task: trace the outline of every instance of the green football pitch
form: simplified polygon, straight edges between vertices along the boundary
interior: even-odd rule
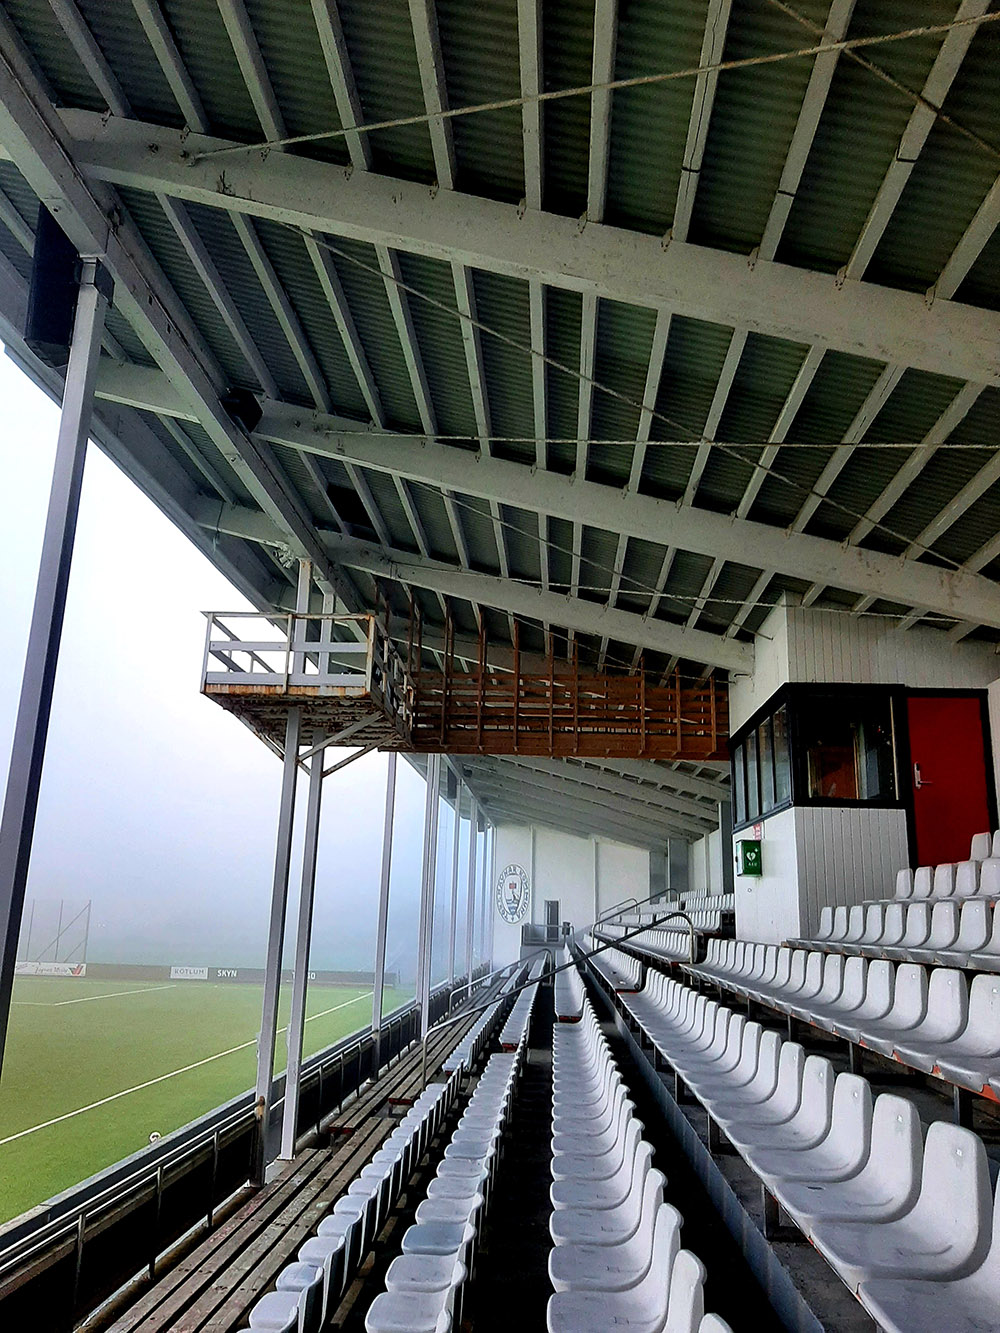
[[[20,978],[15,984],[12,1018],[0,1089],[0,1222],[8,1220],[148,1144],[150,1133],[168,1134],[253,1085],[261,995],[259,986],[232,983]],[[316,986],[308,994],[305,1051],[310,1054],[371,1023],[371,989]],[[406,1001],[408,995],[386,989],[385,1012]],[[279,1023],[284,1033],[290,996],[283,986]],[[284,1066],[284,1037],[279,1035],[277,1065]]]

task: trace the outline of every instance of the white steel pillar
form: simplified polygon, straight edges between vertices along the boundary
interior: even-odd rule
[[[472,799],[470,790],[470,810],[467,864],[467,902],[465,944],[465,958],[466,994],[471,994],[473,966],[473,951],[475,916],[476,860],[476,848],[478,813],[476,801]]]
[[[269,1161],[270,1118],[273,1090],[278,1005],[294,819],[294,812],[301,730],[301,711],[297,706],[288,709],[284,749],[283,771],[275,854],[262,1005],[261,1027],[258,1041],[255,1107],[258,1123],[258,1133],[251,1182],[262,1186]],[[312,566],[300,560],[296,612],[307,611]],[[295,624],[293,634],[298,636],[299,626]]]
[[[482,892],[482,914],[480,924],[480,960],[484,962],[490,962],[490,955],[487,950],[488,940],[488,923],[491,912],[491,900],[490,885],[488,873],[488,822],[484,817],[480,858],[480,869]]]
[[[0,829],[0,1062],[2,1066],[22,914],[72,558],[102,332],[111,286],[107,273],[95,259],[84,259],[76,306],[47,515]]]
[[[383,995],[385,971],[391,862],[396,776],[397,755],[395,751],[389,751],[388,760],[380,880],[380,887],[373,986],[372,1028],[375,1044],[375,1077],[380,1068],[380,1035],[383,1013]]]
[[[496,825],[491,825],[489,833],[490,847],[488,860],[489,874],[487,883],[488,925],[488,941],[487,948],[490,967],[493,966],[495,913],[493,901],[493,890],[496,879]]]
[[[311,938],[314,912],[315,887],[325,756],[325,748],[315,752],[310,760],[309,780],[292,985],[291,1007],[287,1037],[287,1058],[280,1156],[288,1160],[294,1156],[301,1082],[301,1071]],[[318,730],[312,733],[312,745],[320,744],[325,732]]]
[[[424,838],[422,867],[420,915],[418,938],[417,997],[420,1013],[420,1038],[425,1039],[429,1026],[429,997],[431,986],[432,942],[436,869],[441,759],[436,753],[428,756],[425,802]]]
[[[449,986],[454,990],[456,966],[457,946],[456,936],[457,928],[458,882],[460,851],[460,835],[463,782],[456,777],[456,791],[454,809],[454,819],[451,874],[448,949],[448,970]]]

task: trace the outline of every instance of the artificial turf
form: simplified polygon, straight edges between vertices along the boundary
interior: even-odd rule
[[[262,993],[257,985],[203,982],[121,982],[71,978],[19,978],[15,984],[14,1003],[0,1087],[0,1222],[12,1218],[146,1145],[151,1133],[168,1134],[253,1085]],[[371,1023],[371,990],[316,985],[308,993],[305,1052],[312,1053]],[[215,1055],[220,1057],[8,1142],[13,1135]],[[386,988],[384,1012],[404,1002],[409,996]],[[279,1026],[285,1026],[290,998],[287,985],[282,991]],[[279,1034],[276,1064],[283,1069],[286,1052],[284,1034]]]

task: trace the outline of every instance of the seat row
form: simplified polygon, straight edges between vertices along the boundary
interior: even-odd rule
[[[920,965],[769,946],[727,940],[712,958],[690,970],[692,975],[712,980],[745,999],[760,1002],[851,1042],[995,1100],[1000,1100],[1000,977],[984,974],[974,978],[970,987],[964,972],[947,968],[926,969]]]
[[[554,1247],[549,1257],[549,1275],[556,1294],[550,1299],[547,1316],[548,1333],[601,1333],[619,1325],[645,1333],[732,1333],[718,1316],[704,1314],[704,1267],[696,1256],[680,1247],[681,1215],[663,1200],[664,1175],[651,1165],[652,1149],[642,1137],[642,1127],[588,1000],[581,1024],[553,1029],[552,1211],[550,1229]]]
[[[578,1022],[582,1018],[585,994],[582,979],[573,961],[568,948],[564,945],[556,958],[556,967],[562,970],[556,971],[554,978],[554,1014],[557,1022],[568,1023]]]
[[[654,925],[674,910],[673,904],[665,904],[656,910],[645,910],[623,915],[610,924],[623,926],[628,931],[643,925]],[[718,909],[691,909],[679,907],[675,910],[682,910],[689,916],[696,931],[707,934],[718,933],[722,927],[722,911]]]
[[[465,1074],[474,1066],[491,1039],[504,1006],[502,997],[484,1011],[474,1026],[461,1040],[445,1060],[442,1067],[445,1073],[451,1073],[458,1070]]]
[[[968,899],[964,901],[919,902],[861,905],[850,907],[823,907],[815,938],[789,941],[794,945],[901,960],[941,964],[983,970],[1000,971],[1000,916],[985,899]]]
[[[979,897],[994,899],[1000,897],[1000,856],[993,855],[983,859],[972,859],[957,863],[944,863],[934,866],[920,866],[916,870],[904,869],[897,871],[894,901],[939,900],[953,898],[961,899]]]
[[[836,1074],[826,1058],[806,1055],[802,1047],[681,983],[651,971],[644,991],[620,1002],[682,1086],[694,1092],[711,1119],[757,1173],[769,1199],[779,1204],[823,1255],[887,1333],[984,1333],[995,1328],[1000,1290],[1000,1191],[994,1203],[987,1155],[980,1137],[970,1131],[944,1122],[931,1123],[924,1138],[916,1109],[909,1100],[885,1092],[873,1101],[869,1082],[854,1073]]]
[[[631,947],[662,961],[671,962],[691,961],[691,935],[686,929],[661,929],[651,928],[633,936],[627,941]]]
[[[590,959],[591,964],[599,973],[613,991],[635,991],[642,985],[642,964],[620,949],[604,948]],[[604,942],[593,934],[588,937],[588,949],[599,948]]]
[[[538,991],[537,979],[548,970],[547,954],[534,961],[528,981],[535,983],[526,986],[519,994],[501,1031],[499,1040],[502,1051],[514,1051],[522,1044],[527,1032]]]
[[[308,1239],[299,1249],[296,1262],[290,1264],[279,1274],[275,1290],[263,1296],[252,1308],[249,1318],[250,1330],[272,1333],[319,1333],[336,1306],[429,1143],[440,1128],[457,1095],[458,1075],[454,1073],[446,1082],[431,1084],[418,1098],[393,1132],[319,1224],[317,1235]]]
[[[515,1052],[495,1055],[488,1062],[423,1199],[416,1209],[415,1221],[402,1236],[402,1253],[394,1259],[386,1274],[386,1289],[372,1302],[365,1319],[366,1333],[446,1333],[461,1326],[462,1291],[474,1268],[476,1246],[491,1193],[500,1154],[501,1143],[523,1057],[523,1042]]]

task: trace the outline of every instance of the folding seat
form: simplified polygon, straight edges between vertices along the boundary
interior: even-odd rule
[[[682,1323],[676,1323],[673,1327],[667,1322],[678,1259],[683,1252],[679,1250],[679,1229],[676,1210],[663,1205],[657,1214],[654,1223],[650,1265],[637,1285],[624,1291],[574,1291],[558,1292],[550,1298],[547,1313],[548,1333],[606,1333],[609,1328],[621,1324],[638,1333],[687,1333]],[[687,1269],[686,1264],[679,1274],[683,1282]]]
[[[732,1071],[695,1070],[689,1083],[706,1106],[716,1097],[728,1097],[750,1088],[759,1077],[764,1082],[777,1078],[777,1060],[781,1047],[781,1037],[775,1032],[765,1032],[758,1022],[748,1022],[743,1028],[743,1044],[740,1049],[740,1060]]]
[[[906,950],[906,961],[932,963],[938,952],[953,947],[957,939],[959,926],[959,905],[954,901],[936,902],[932,907],[929,934],[922,945]]]
[[[322,1310],[323,1275],[320,1269],[309,1264],[298,1262],[287,1266],[278,1276],[277,1289],[260,1298],[251,1310],[248,1322],[251,1330],[266,1330],[270,1333],[319,1333]]]
[[[981,863],[979,891],[980,896],[987,898],[1000,898],[1000,857],[994,855]]]
[[[326,1237],[314,1236],[306,1240],[297,1252],[297,1258],[300,1262],[312,1265],[322,1272],[321,1328],[335,1302],[341,1296],[347,1285],[346,1275],[344,1237]]]
[[[877,943],[881,938],[884,932],[885,920],[885,909],[883,904],[871,904],[864,908],[864,928],[858,940],[846,940],[839,946],[844,953],[860,953],[867,946]]]
[[[812,1022],[815,1011],[835,1002],[842,990],[844,969],[847,960],[840,954],[818,955],[822,962],[822,972],[821,985],[814,995],[805,995],[805,989],[786,1003],[780,1006],[793,1016],[807,1022]]]
[[[870,957],[881,957],[885,949],[899,945],[905,934],[907,915],[906,903],[900,902],[891,902],[884,905],[882,930],[881,935],[870,943],[860,943],[849,950],[850,953]]]
[[[941,1077],[977,1092],[988,1090],[991,1079],[1000,1075],[1000,980],[992,975],[981,975],[973,979],[969,993],[967,1022],[961,1035],[941,1048],[937,1055],[936,1070]]]
[[[846,957],[832,954],[828,955],[823,990],[809,1005],[808,1014],[794,1014],[799,1017],[808,1017],[809,1023],[830,1030],[834,1017],[859,1006],[864,997],[867,960],[856,956]]]
[[[969,1333],[993,1333],[997,1326],[1000,1303],[1000,1190],[994,1199],[991,1243],[983,1263],[963,1276],[948,1280],[917,1278],[877,1278],[863,1282],[858,1293],[860,1300],[885,1333]]]
[[[365,1317],[365,1333],[449,1333],[453,1326],[453,1310],[447,1298],[440,1291],[424,1292],[416,1290],[381,1292],[374,1300]]]
[[[633,1176],[631,1189],[619,1205],[612,1207],[590,1207],[582,1205],[555,1209],[550,1216],[550,1233],[555,1246],[617,1246],[625,1243],[636,1233],[645,1215],[650,1233],[657,1208],[662,1201],[665,1178],[659,1171],[649,1166],[650,1155],[642,1154],[640,1168]]]
[[[913,873],[913,888],[911,898],[915,900],[929,898],[933,891],[933,884],[934,866],[920,866]]]
[[[990,919],[990,934],[983,948],[970,956],[968,966],[980,971],[1000,972],[1000,912],[993,903],[988,904]]]
[[[963,973],[954,969],[937,968],[931,973],[926,1014],[920,1024],[906,1032],[906,1036],[895,1044],[893,1053],[900,1061],[929,1073],[937,1063],[942,1051],[962,1035],[967,1025],[969,1008],[968,987]]]
[[[991,855],[992,839],[990,832],[984,832],[972,836],[969,856],[970,860],[983,861]]]
[[[830,939],[833,929],[833,906],[829,905],[821,908],[819,923],[814,939],[817,944]]]
[[[858,1003],[853,968],[854,964],[863,960],[849,959],[845,967],[845,984],[837,1004],[826,1011],[824,1025],[836,1035],[854,1043],[859,1042],[861,1033],[869,1024],[883,1021],[892,1008],[895,982],[895,969],[892,963],[881,959],[868,961],[864,966],[862,997]],[[851,973],[851,985],[848,987],[848,973]]]
[[[833,915],[833,925],[831,933],[828,939],[828,943],[835,943],[844,940],[848,934],[849,924],[849,908],[843,905],[839,905],[834,908]]]
[[[932,883],[932,897],[936,900],[952,897],[955,891],[956,873],[955,863],[943,863],[935,866]]]
[[[619,1292],[633,1288],[648,1273],[653,1253],[654,1227],[659,1217],[661,1225],[667,1225],[672,1221],[678,1236],[682,1222],[681,1216],[673,1206],[662,1204],[662,1188],[657,1192],[655,1177],[659,1172],[649,1172],[639,1223],[629,1239],[609,1244],[588,1240],[579,1244],[556,1244],[550,1252],[548,1266],[549,1276],[555,1291],[586,1291]]]
[[[992,832],[991,857],[1000,858],[1000,830]]]
[[[970,967],[971,955],[985,948],[989,940],[992,926],[990,905],[984,899],[970,898],[962,902],[959,910],[959,925],[957,937],[951,946],[937,951],[934,961],[945,966]]]
[[[776,996],[770,1003],[785,1012],[791,1012],[797,1007],[803,1007],[807,1009],[812,1000],[818,996],[823,989],[824,969],[828,955],[820,951],[813,951],[806,955],[804,972],[801,985],[795,986],[793,981],[781,996]]]
[[[852,905],[848,911],[848,918],[846,931],[839,941],[831,941],[837,944],[850,944],[859,942],[865,933],[865,918],[866,908],[862,905]]]
[[[955,870],[955,882],[954,897],[959,898],[970,898],[978,896],[979,892],[981,869],[981,860],[971,859],[957,864]]]
[[[637,1135],[629,1138],[629,1144],[614,1172],[604,1176],[585,1174],[555,1178],[550,1187],[550,1199],[553,1209],[580,1208],[617,1208],[622,1204],[648,1171],[652,1157],[652,1147]],[[630,1127],[638,1127],[638,1121],[632,1121]]]
[[[905,900],[912,897],[914,888],[914,872],[908,868],[904,868],[897,871],[895,882],[895,900]]]
[[[751,1148],[747,1154],[754,1169],[763,1180],[833,1182],[846,1180],[858,1174],[866,1164],[870,1152],[873,1108],[870,1084],[865,1078],[849,1073],[840,1073],[835,1080],[828,1131],[812,1145],[778,1144],[772,1146],[768,1143]]]
[[[800,1044],[786,1041],[781,1044],[773,1079],[769,1068],[759,1064],[757,1077],[743,1089],[733,1089],[730,1097],[719,1096],[712,1098],[707,1108],[712,1118],[726,1130],[732,1125],[737,1125],[744,1132],[748,1125],[761,1126],[774,1126],[791,1119],[799,1107],[805,1054]]]
[[[818,1174],[801,1181],[780,1176],[768,1177],[767,1185],[775,1197],[808,1236],[821,1221],[853,1220],[867,1222],[886,1222],[905,1215],[912,1209],[920,1191],[923,1149],[921,1124],[914,1104],[905,1098],[886,1093],[875,1099],[871,1122],[870,1150],[861,1169],[848,1177],[829,1180]]]
[[[628,1121],[633,1117],[634,1105],[625,1095],[625,1087],[621,1086],[615,1099],[601,1116],[569,1123],[558,1130],[553,1127],[552,1154],[553,1158],[572,1153],[583,1153],[596,1156],[612,1151],[619,1143]]]
[[[861,1221],[818,1222],[812,1229],[810,1239],[855,1294],[862,1282],[879,1277],[942,1279],[963,1276],[985,1260],[991,1240],[992,1195],[988,1161],[982,1140],[971,1131],[940,1121],[930,1124],[925,1141],[920,1192],[911,1210],[892,1221],[876,1223]]]
[[[774,1099],[757,1110],[751,1110],[746,1117],[735,1117],[726,1123],[726,1132],[731,1143],[752,1160],[754,1147],[774,1149],[807,1149],[820,1144],[830,1131],[834,1082],[834,1073],[829,1061],[822,1057],[813,1055],[805,1059],[794,1112],[791,1116],[784,1116],[779,1089]],[[791,1094],[784,1107],[792,1102]]]
[[[929,937],[931,925],[931,905],[927,902],[913,902],[906,907],[906,926],[904,934],[898,945],[881,947],[882,956],[896,960],[906,960],[911,949],[921,948]]]
[[[894,1047],[922,1022],[928,1010],[928,983],[926,969],[915,964],[905,963],[897,966],[894,979],[892,1005],[883,1019],[867,1021],[855,1037],[848,1028],[839,1033],[886,1056],[891,1056]]]
[[[718,1074],[735,1068],[739,1061],[744,1029],[748,1021],[743,1015],[727,1010],[729,1016],[728,1023],[723,1027],[717,1028],[715,1040],[710,1048],[698,1053],[685,1054],[683,1065],[683,1074],[685,1081],[690,1083],[693,1076]]]

